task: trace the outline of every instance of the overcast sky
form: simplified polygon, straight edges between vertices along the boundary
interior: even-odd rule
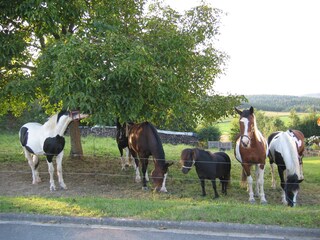
[[[228,15],[222,18],[221,34],[217,45],[218,49],[225,51],[230,57],[227,66],[226,75],[217,80],[214,89],[220,93],[245,94],[268,94],[291,95],[301,95],[320,92],[320,0],[207,0],[211,5],[224,11]],[[163,0],[176,10],[183,11],[199,4],[200,0]]]

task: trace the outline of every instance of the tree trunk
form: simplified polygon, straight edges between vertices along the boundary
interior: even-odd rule
[[[70,125],[70,138],[71,144],[70,157],[73,159],[83,160],[83,151],[81,141],[81,136],[79,126],[79,121],[72,121]]]

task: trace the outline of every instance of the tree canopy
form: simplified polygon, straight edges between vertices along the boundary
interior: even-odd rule
[[[199,121],[212,122],[231,113],[234,107],[244,100],[243,96],[220,96],[214,93],[214,82],[218,75],[222,73],[227,55],[215,48],[214,40],[219,32],[221,11],[204,3],[181,14],[157,1],[150,4],[142,0],[79,0],[67,1],[13,0],[11,1],[1,1],[0,49],[3,54],[0,58],[0,100],[3,104],[0,115],[9,112],[18,114],[28,107],[30,102],[36,102],[45,108],[53,111],[59,108],[80,109],[84,112],[91,113],[91,122],[103,124],[111,123],[117,116],[123,121],[131,120],[138,121],[148,120],[160,127],[166,127],[175,130],[193,130]]]

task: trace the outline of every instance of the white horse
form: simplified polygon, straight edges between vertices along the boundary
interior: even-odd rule
[[[65,143],[64,134],[71,121],[83,119],[89,115],[85,114],[81,114],[77,111],[62,111],[50,117],[43,125],[35,122],[26,123],[20,128],[19,135],[20,140],[26,159],[27,159],[32,171],[32,175],[33,179],[32,184],[36,184],[42,181],[40,180],[38,169],[39,161],[38,155],[46,155],[50,177],[50,191],[56,190],[53,176],[54,168],[52,161],[54,156],[56,156],[57,172],[59,183],[62,189],[68,189],[64,182],[62,174],[62,162]]]
[[[282,194],[282,200],[283,204],[288,205],[292,207],[296,205],[296,201],[299,188],[299,183],[303,182],[303,174],[301,170],[299,160],[299,156],[295,140],[292,137],[289,131],[281,132],[268,138],[269,144],[269,153],[268,155],[271,161],[277,163],[279,176],[281,180]],[[283,175],[285,170],[285,176]]]

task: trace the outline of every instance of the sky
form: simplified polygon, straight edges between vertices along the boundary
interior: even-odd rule
[[[219,94],[242,94],[246,95],[259,94],[293,95],[298,96],[320,92],[320,0],[206,0],[210,5],[224,11],[227,15],[223,15],[220,30],[220,35],[216,44],[217,48],[227,53],[230,58],[227,62],[227,68],[224,75],[217,79],[213,89]],[[180,12],[200,4],[200,0],[163,0],[167,4]]]

